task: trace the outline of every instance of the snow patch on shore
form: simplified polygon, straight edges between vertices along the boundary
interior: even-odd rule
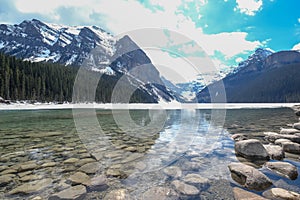
[[[80,109],[84,108],[89,109],[131,109],[135,110],[146,109],[201,109],[252,109],[275,108],[290,108],[294,106],[300,104],[294,103],[242,103],[210,104],[187,104],[189,103],[184,104],[177,102],[165,103],[167,102],[162,102],[158,104],[140,104],[136,103],[128,104],[113,104],[109,103],[105,104],[91,103],[83,103],[77,104],[67,103],[63,104],[47,103],[37,103],[33,104],[27,103],[13,103],[8,105],[6,104],[0,104],[0,110],[27,110],[58,109],[75,109],[80,108]]]

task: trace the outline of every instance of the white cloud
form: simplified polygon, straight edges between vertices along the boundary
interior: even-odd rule
[[[300,23],[300,18],[298,18],[298,23]]]
[[[294,45],[292,49],[293,50],[295,50],[300,51],[300,43],[299,43],[295,45]]]
[[[256,12],[257,12],[261,10],[263,5],[263,1],[261,0],[236,0],[237,6],[235,7],[235,11],[238,10],[242,13],[243,13],[250,16],[254,16]]]

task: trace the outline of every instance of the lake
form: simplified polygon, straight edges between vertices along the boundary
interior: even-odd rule
[[[66,189],[73,185],[86,185],[87,191],[84,199],[112,199],[108,196],[119,195],[131,199],[155,199],[156,195],[169,195],[167,199],[233,199],[232,187],[240,186],[232,180],[228,167],[229,162],[239,162],[234,151],[234,142],[231,138],[231,134],[239,133],[246,134],[263,141],[263,132],[270,131],[279,132],[280,128],[299,121],[290,108],[272,109],[242,109],[226,110],[196,110],[192,109],[174,110],[97,110],[79,109],[73,112],[71,109],[53,110],[0,111],[0,199],[46,199],[54,194]],[[300,182],[299,178],[293,181],[277,175],[266,169],[259,169],[268,176],[276,187],[281,187],[300,193]],[[285,160],[297,166],[299,171],[299,156],[287,154]],[[92,186],[84,180],[95,178],[103,182]],[[180,192],[175,185],[183,185],[188,183],[194,187],[183,188]]]

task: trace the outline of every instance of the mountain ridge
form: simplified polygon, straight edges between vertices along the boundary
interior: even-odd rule
[[[266,53],[270,55],[259,57],[255,56],[256,52],[248,58],[248,60],[241,62],[240,69],[238,69],[221,80],[211,84],[206,87],[196,95],[197,102],[203,102],[207,103],[212,101],[211,97],[215,97],[217,94],[210,94],[210,90],[214,91],[222,89],[217,86],[224,84],[227,102],[232,103],[263,103],[267,102],[269,103],[300,102],[300,82],[298,81],[300,74],[300,52],[292,50],[287,51],[282,51],[271,53]]]
[[[11,25],[0,25],[0,51],[6,54],[18,57],[31,62],[48,62],[76,66],[82,66],[96,72],[113,76],[117,73],[124,75],[129,83],[136,88],[142,88],[152,95],[155,101],[170,101],[174,99],[173,94],[164,85],[160,78],[160,74],[144,51],[128,36],[124,36],[117,40],[114,36],[100,28],[95,26],[77,26],[74,27],[45,23],[33,18],[33,20],[25,20],[19,24]]]

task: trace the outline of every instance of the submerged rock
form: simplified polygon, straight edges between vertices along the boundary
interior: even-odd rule
[[[111,191],[107,194],[105,196],[103,200],[130,200],[132,199],[131,196],[126,189],[117,189],[112,191]]]
[[[27,164],[21,164],[18,169],[18,172],[22,172],[36,169],[38,166],[37,164],[33,163],[29,163]]]
[[[178,180],[176,180],[172,182],[172,184],[179,193],[186,195],[195,195],[199,194],[199,190],[194,186],[190,185]]]
[[[80,172],[76,172],[76,173],[70,176],[68,180],[70,181],[72,185],[84,184],[84,185],[89,182],[90,182],[90,178],[87,174]]]
[[[87,174],[95,174],[100,168],[100,164],[97,162],[90,162],[92,163],[88,163],[80,167],[78,170],[83,172]]]
[[[52,185],[52,179],[47,178],[49,179],[44,179],[42,180],[29,182],[19,186],[16,188],[10,191],[9,194],[19,194],[17,193],[25,194],[29,194],[38,192],[45,189],[46,188]]]
[[[178,195],[173,189],[165,187],[152,187],[143,194],[142,197],[143,200],[172,200],[179,199],[179,197]]]
[[[107,181],[107,179],[105,175],[102,175],[94,177],[88,182],[84,184],[87,186],[89,192],[90,191],[102,191],[108,188]]]
[[[250,140],[246,140],[240,141],[235,143],[235,150],[236,154],[237,154],[248,159],[263,160],[269,160],[269,156],[266,150],[260,141],[256,139],[248,139]]]
[[[271,180],[267,177],[261,172],[253,167],[240,163],[232,163],[228,166],[231,173],[232,179],[234,180],[243,186],[247,188],[255,190],[260,191],[264,190],[271,186],[272,184]]]
[[[164,173],[169,176],[173,178],[176,178],[181,177],[182,173],[181,169],[179,167],[175,166],[171,166],[169,167],[168,167],[164,169],[163,170]]]
[[[277,145],[272,145],[268,144],[270,145],[263,145],[267,152],[270,158],[276,160],[282,160],[285,156],[283,149],[283,148]]]
[[[267,200],[267,199],[256,194],[242,189],[237,187],[234,187],[233,190],[235,200]]]
[[[289,163],[285,162],[268,162],[264,165],[269,169],[273,171],[290,179],[293,180],[297,179],[298,175],[297,167]]]
[[[290,200],[299,200],[300,198],[300,194],[296,193],[297,192],[288,191],[284,189],[280,188],[273,188],[269,190],[268,190],[263,193],[263,196],[269,199],[273,199]]]
[[[208,186],[209,184],[209,183],[208,179],[203,177],[198,174],[189,174],[187,175],[183,178],[184,183],[185,182],[191,184],[195,184],[199,186],[200,185],[202,187]]]
[[[73,164],[79,161],[79,159],[77,158],[70,158],[66,160],[65,159],[64,164]]]
[[[78,186],[71,187],[55,194],[51,195],[49,198],[49,200],[83,200],[87,192],[85,186],[81,185],[76,185]]]
[[[13,178],[17,175],[11,174],[7,174],[0,176],[0,187],[4,186],[13,181]]]

